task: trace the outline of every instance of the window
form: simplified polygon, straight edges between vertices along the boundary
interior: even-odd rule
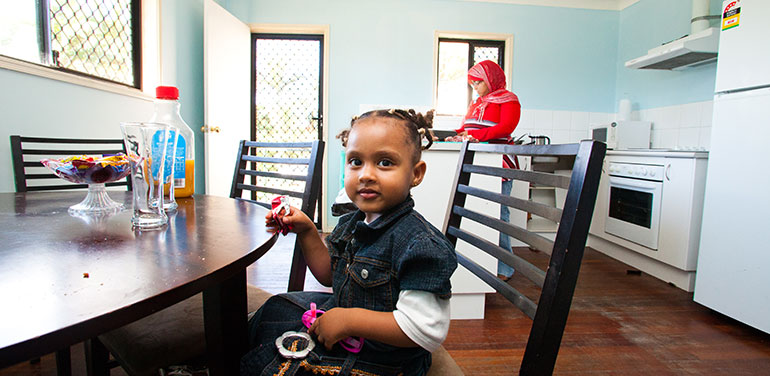
[[[462,39],[440,38],[438,50],[438,93],[436,111],[440,114],[462,115],[471,100],[475,98],[476,94],[467,83],[467,72],[475,64],[484,60],[491,60],[496,62],[503,68],[504,46],[504,41],[472,40]]]
[[[54,70],[94,78],[141,89],[142,85],[141,0],[40,0],[34,1],[0,0],[0,55],[41,65]]]
[[[434,107],[438,116],[463,116],[471,100],[475,99],[476,94],[467,83],[467,73],[470,67],[483,60],[491,60],[497,62],[506,72],[506,76],[509,77],[511,54],[512,35],[484,34],[472,34],[442,33],[438,32],[436,36],[435,71],[436,76],[434,87],[435,95]]]

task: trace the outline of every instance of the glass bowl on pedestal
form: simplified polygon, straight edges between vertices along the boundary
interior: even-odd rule
[[[110,198],[105,188],[105,184],[123,179],[131,173],[131,164],[136,163],[124,154],[119,153],[111,156],[72,156],[60,159],[44,159],[40,162],[61,179],[78,184],[88,184],[88,192],[85,198],[79,203],[69,207],[69,214],[80,215],[117,213],[123,209],[124,205]]]

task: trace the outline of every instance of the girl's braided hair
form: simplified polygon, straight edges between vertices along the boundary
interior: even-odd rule
[[[415,151],[413,156],[415,164],[421,157],[421,151],[429,148],[433,143],[433,134],[432,129],[434,110],[430,110],[424,114],[417,112],[413,109],[406,110],[402,109],[391,109],[389,110],[374,110],[352,118],[350,128],[341,131],[336,137],[341,140],[343,147],[347,147],[348,136],[351,130],[356,123],[364,119],[379,117],[397,120],[406,127],[407,133],[407,139],[414,147]],[[423,140],[428,141],[423,145]]]

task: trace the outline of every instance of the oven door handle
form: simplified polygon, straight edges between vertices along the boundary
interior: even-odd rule
[[[659,183],[655,183],[637,180],[625,179],[621,178],[611,177],[610,180],[610,186],[637,190],[654,191],[656,190]]]

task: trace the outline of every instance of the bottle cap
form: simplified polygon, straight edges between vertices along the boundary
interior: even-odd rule
[[[177,87],[172,86],[158,86],[156,89],[156,99],[178,100],[179,96],[179,92]]]

